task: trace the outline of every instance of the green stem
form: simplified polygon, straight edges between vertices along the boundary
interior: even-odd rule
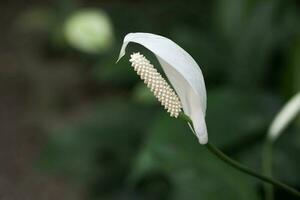
[[[264,144],[263,155],[263,174],[269,177],[272,177],[272,150],[273,142],[267,138],[266,139]],[[268,200],[273,200],[274,198],[274,190],[273,186],[268,184],[264,184],[265,195],[265,199]]]
[[[205,145],[208,150],[221,160],[223,161],[234,168],[249,175],[257,178],[260,179],[260,180],[282,189],[292,194],[300,199],[300,192],[293,188],[285,184],[271,178],[267,176],[261,175],[252,170],[245,166],[232,159],[225,154],[215,146],[212,144],[208,143]],[[192,125],[193,124],[190,118],[189,117],[182,113],[180,115],[181,119],[182,118],[186,121]]]
[[[236,161],[232,159],[226,155],[216,147],[213,145],[209,143],[208,142],[205,146],[207,147],[207,149],[220,159],[231,166],[240,171],[257,178],[267,183],[269,183],[290,193],[294,195],[300,199],[300,192],[293,188],[285,184],[266,176],[262,175],[261,175],[246,167],[242,165]]]

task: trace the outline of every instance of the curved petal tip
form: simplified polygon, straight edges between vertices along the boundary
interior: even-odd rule
[[[198,139],[200,144],[204,144],[203,145],[208,143],[208,139],[207,128],[205,120],[204,115],[203,116],[200,110],[199,112],[193,113],[191,117],[193,124],[194,132]]]
[[[196,130],[196,134],[200,144],[204,145],[208,143],[208,136],[206,128],[206,125],[204,129],[202,126],[202,129],[200,133]]]

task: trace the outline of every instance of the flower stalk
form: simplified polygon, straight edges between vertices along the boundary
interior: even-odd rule
[[[209,143],[205,145],[210,152],[229,165],[240,171],[245,173],[249,175],[257,178],[267,183],[271,184],[288,192],[291,194],[292,194],[300,199],[300,192],[293,188],[281,182],[266,176],[262,175],[259,174],[250,169],[249,168],[242,165],[236,161],[232,159],[226,155],[216,147],[213,145]]]
[[[273,145],[273,141],[268,138],[266,138],[263,148],[263,174],[269,177],[272,177],[272,163]],[[267,200],[273,200],[274,198],[274,190],[273,186],[268,184],[264,184],[265,198]]]
[[[258,179],[266,183],[272,184],[272,185],[282,189],[286,191],[291,194],[292,194],[300,199],[300,192],[295,189],[292,187],[274,179],[270,177],[263,175],[259,174],[247,167],[232,159],[212,144],[208,142],[205,146],[208,150],[218,158],[227,164],[236,169],[242,172]],[[181,112],[180,117],[192,125],[192,121],[189,119],[190,118],[182,113]]]

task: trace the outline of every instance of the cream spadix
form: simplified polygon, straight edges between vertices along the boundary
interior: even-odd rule
[[[167,110],[171,117],[176,117],[176,119],[181,111],[181,103],[179,99],[176,94],[171,87],[149,61],[144,56],[139,53],[133,53],[130,60],[129,60],[137,73],[154,94],[155,96]]]
[[[201,144],[206,144],[208,141],[207,130],[205,121],[206,105],[206,88],[202,72],[200,68],[193,58],[186,51],[169,39],[158,35],[147,33],[130,33],[125,36],[118,60],[122,58],[125,54],[125,50],[129,42],[137,43],[145,47],[155,54],[159,62],[169,81],[176,92],[177,93],[183,109],[184,113],[191,118],[195,132]]]
[[[277,115],[271,125],[268,132],[268,138],[270,138],[272,140],[276,140],[279,136],[289,124],[297,115],[300,111],[300,93],[298,93],[288,101]]]

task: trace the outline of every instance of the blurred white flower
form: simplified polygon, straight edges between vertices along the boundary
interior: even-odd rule
[[[85,9],[76,12],[69,17],[66,21],[64,27],[64,31],[65,37],[69,45],[81,51],[89,53],[100,53],[109,49],[112,45],[114,40],[113,35],[112,25],[110,20],[108,16],[104,11],[97,9]]]
[[[300,111],[300,93],[298,93],[287,102],[286,104],[277,115],[271,125],[268,132],[268,136],[272,141],[276,140],[279,136],[289,124],[297,115]]]
[[[205,119],[206,107],[206,88],[202,72],[200,68],[193,58],[183,49],[171,40],[162,36],[148,33],[130,33],[125,36],[118,60],[125,55],[125,50],[129,42],[133,42],[142,45],[154,53],[162,67],[162,68],[171,84],[178,95],[180,100],[181,106],[177,106],[176,99],[172,91],[165,91],[166,94],[170,94],[170,98],[175,100],[167,109],[172,109],[173,105],[174,113],[170,112],[172,116],[177,116],[178,109],[182,106],[184,113],[191,118],[195,132],[201,144],[206,144],[208,141],[207,131]],[[135,57],[138,55],[132,55],[131,61],[136,71],[144,67],[146,61],[139,61],[135,63],[138,58]],[[156,94],[158,99],[163,94]],[[146,66],[148,73],[152,70]],[[141,78],[145,80],[146,74]],[[146,65],[151,65],[150,63],[146,63]],[[155,94],[155,86],[153,90]],[[157,84],[158,87],[161,84]],[[155,75],[156,77],[160,75]]]

